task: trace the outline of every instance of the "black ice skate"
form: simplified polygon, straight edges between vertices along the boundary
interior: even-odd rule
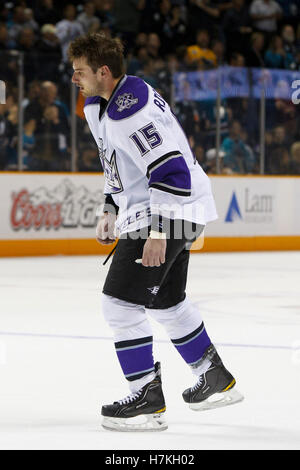
[[[125,398],[110,405],[103,405],[101,413],[103,417],[102,425],[105,429],[117,431],[161,431],[167,429],[167,424],[163,416],[166,408],[162,387],[161,378],[160,363],[155,363],[155,378],[136,393],[133,393]]]
[[[184,400],[192,410],[201,411],[222,407],[234,404],[243,400],[244,397],[235,389],[233,389],[236,383],[235,379],[231,374],[224,366],[214,346],[212,344],[207,350],[203,358],[208,358],[212,363],[207,371],[199,377],[198,382],[192,387],[184,391],[182,395]]]

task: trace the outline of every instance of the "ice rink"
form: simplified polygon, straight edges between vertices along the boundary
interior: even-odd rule
[[[195,383],[195,378],[171,344],[161,326],[152,321],[155,343],[155,359],[161,361],[169,427],[167,431],[159,433],[114,433],[101,429],[100,405],[125,397],[129,393],[115,354],[110,331],[102,319],[100,303],[101,287],[109,266],[102,266],[103,258],[94,256],[0,259],[0,449],[7,449],[195,449],[300,449],[300,252],[256,252],[258,253],[193,254],[191,258],[188,287],[189,298],[198,305],[210,336],[227,366],[237,379],[237,388],[246,396],[243,403],[216,410],[195,413],[187,408],[181,397],[182,390]]]

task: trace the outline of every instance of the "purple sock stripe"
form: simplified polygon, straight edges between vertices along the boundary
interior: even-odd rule
[[[117,355],[122,369],[125,376],[135,374],[139,374],[140,372],[154,368],[154,362],[152,350],[152,343],[137,348],[121,350],[117,350]]]
[[[175,347],[180,354],[187,363],[190,364],[197,362],[203,355],[206,350],[211,344],[210,338],[209,338],[205,329],[205,327],[200,335],[198,335],[193,339],[181,345],[179,344],[174,344]]]

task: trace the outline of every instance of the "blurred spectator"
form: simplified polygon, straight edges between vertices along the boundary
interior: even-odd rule
[[[70,42],[78,36],[85,34],[81,23],[76,20],[76,10],[74,4],[68,4],[64,9],[64,19],[60,21],[56,24],[57,32],[56,34],[60,41],[62,52],[63,61],[67,64],[68,59],[67,54],[67,50]]]
[[[95,15],[95,6],[93,2],[89,1],[85,3],[84,8],[84,12],[83,12],[77,16],[77,19],[81,24],[83,28],[85,33],[89,33],[96,32],[99,30],[100,26],[100,20]]]
[[[60,21],[60,16],[58,11],[57,8],[55,8],[53,4],[53,0],[40,0],[35,4],[34,11],[34,16],[39,25],[42,26],[45,24],[55,24]]]
[[[18,6],[13,9],[13,12],[12,19],[7,22],[8,35],[10,40],[14,43],[15,46],[18,37],[24,26],[26,19],[25,12],[25,8],[22,6]]]
[[[291,25],[287,24],[282,29],[281,35],[283,42],[283,48],[285,53],[284,68],[294,70],[297,68],[297,54],[299,51],[296,46],[296,38],[294,29]]]
[[[12,41],[10,41],[6,25],[4,24],[6,23],[0,23],[0,51],[2,50],[6,50],[12,48],[14,44]]]
[[[264,67],[264,59],[263,55],[264,43],[264,38],[263,34],[256,32],[251,35],[251,45],[246,57],[246,65],[249,67]]]
[[[276,126],[272,132],[266,135],[265,160],[265,172],[271,174],[289,174],[290,171],[289,166],[290,159],[288,150],[290,143],[285,130],[284,126]]]
[[[147,15],[147,18],[144,18],[143,25],[146,32],[154,32],[159,35],[163,34],[164,26],[170,21],[171,13],[171,6],[172,8],[171,0],[158,0],[156,6],[152,5],[150,17]],[[148,10],[145,10],[146,15]]]
[[[253,171],[255,164],[255,160],[254,155],[250,147],[246,143],[243,139],[243,132],[240,123],[237,121],[233,121],[229,129],[229,136],[224,139],[221,146],[222,152],[223,150],[225,154],[224,159],[224,166],[228,167],[235,173],[250,173]]]
[[[114,25],[115,21],[113,14],[113,4],[114,0],[93,0],[93,2],[95,6],[95,16],[97,16],[100,21],[101,26],[102,30],[105,29],[112,29]]]
[[[282,15],[282,11],[280,5],[274,0],[253,0],[250,9],[250,16],[251,16],[254,28],[259,31],[267,34],[276,32],[277,28],[277,23],[280,19]]]
[[[187,52],[190,65],[194,65],[200,69],[207,69],[211,68],[216,67],[217,63],[217,59],[215,54],[210,48],[210,36],[208,30],[198,30],[196,36],[196,44],[192,45],[187,48]]]
[[[189,29],[191,33],[197,30],[202,29],[206,29],[210,35],[214,35],[218,36],[219,30],[218,30],[220,14],[216,1],[206,0],[189,0],[188,7]]]
[[[18,37],[17,45],[17,49],[24,53],[23,71],[24,70],[25,81],[28,83],[33,80],[37,77],[40,69],[40,65],[38,61],[38,57],[37,52],[35,47],[36,41],[35,33],[33,29],[29,27],[24,27],[20,33]]]
[[[292,144],[290,151],[291,156],[290,163],[290,174],[293,174],[300,175],[300,141],[298,141]]]
[[[161,59],[160,50],[161,46],[161,42],[159,36],[155,33],[150,33],[147,38],[147,42],[146,47],[148,56],[153,59]]]
[[[36,142],[34,134],[34,132],[36,128],[36,122],[34,119],[30,119],[28,122],[24,123],[23,144],[23,169],[29,169],[33,167],[32,162],[33,156],[33,152]]]
[[[233,0],[232,4],[232,8],[229,8],[226,12],[222,24],[226,39],[226,44],[228,56],[234,51],[238,51],[240,52],[246,50],[249,45],[250,34],[252,33],[251,21],[249,13],[249,7],[245,4],[245,0]]]
[[[218,66],[222,66],[226,64],[225,50],[225,46],[223,42],[221,40],[217,39],[216,39],[212,41],[212,50],[216,57],[217,64]]]
[[[0,170],[3,170],[5,166],[6,162],[6,155],[8,143],[7,129],[8,125],[7,119],[6,117],[7,113],[6,109],[6,105],[2,104],[0,104]]]
[[[36,145],[30,160],[30,169],[41,171],[61,171],[67,169],[67,159],[68,155],[67,150],[67,146],[68,128],[63,125],[60,116],[59,109],[56,105],[48,105],[43,110],[42,118],[38,124],[35,135],[36,141]]]
[[[141,76],[142,71],[145,65],[149,58],[148,51],[147,53],[147,48],[143,46],[142,46],[137,49],[136,54],[132,56],[128,62],[127,69],[127,73],[130,75],[136,75]]]
[[[114,7],[113,12],[115,19],[115,25],[114,25],[116,33],[121,36],[122,40],[125,42],[126,52],[127,53],[133,48],[136,35],[139,31],[142,10],[145,8],[145,0],[114,0]]]
[[[57,36],[57,30],[55,26],[51,24],[44,24],[41,29],[41,37],[37,43],[36,47],[38,54],[38,58],[40,66],[38,75],[40,80],[45,80],[56,81],[58,77],[58,68],[60,63],[62,59],[62,54],[59,40]]]
[[[231,66],[240,67],[244,67],[245,65],[245,57],[241,54],[237,52],[233,52],[230,57],[229,60],[229,65]]]
[[[79,158],[78,167],[78,171],[91,172],[99,172],[100,170],[99,159],[98,152],[96,148],[86,147],[81,150],[81,154]]]
[[[69,138],[69,125],[65,107],[57,98],[57,86],[51,82],[43,82],[41,88],[38,98],[34,99],[25,107],[24,114],[24,120],[27,122],[34,118],[36,123],[35,136],[36,140],[36,144],[30,165],[33,170],[39,170],[44,171],[57,169],[58,170],[65,168],[65,160],[67,153],[67,149]],[[51,153],[53,158],[53,165],[51,162]],[[58,160],[54,160],[57,156]],[[58,153],[55,153],[56,149]]]
[[[277,0],[282,10],[283,15],[282,22],[286,24],[290,24],[294,27],[296,27],[299,22],[300,10],[300,0]]]
[[[11,170],[17,169],[17,157],[18,135],[18,106],[15,104],[8,106],[7,121],[7,125],[6,134],[8,139],[8,143],[6,151],[6,160],[5,169],[13,169]]]
[[[276,35],[274,35],[271,40],[269,46],[269,47],[265,53],[264,58],[264,62],[266,67],[269,68],[284,68],[285,62],[285,57],[286,55],[283,46],[283,42],[280,36]]]
[[[169,53],[174,52],[177,47],[186,42],[187,30],[186,24],[181,14],[181,8],[177,5],[173,5],[170,11],[170,13],[167,17],[165,22],[161,33],[162,37],[163,54],[165,55]]]
[[[24,13],[25,20],[24,25],[24,27],[29,28],[31,28],[34,32],[38,32],[39,30],[39,26],[34,17],[34,14],[32,9],[30,8],[25,8]]]

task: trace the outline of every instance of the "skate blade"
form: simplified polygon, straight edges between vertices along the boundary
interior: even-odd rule
[[[167,429],[168,427],[167,423],[162,413],[156,413],[158,414],[141,415],[136,417],[130,418],[119,418],[103,417],[102,426],[106,430],[122,432],[157,432],[162,431]]]
[[[223,407],[235,404],[239,402],[243,401],[244,397],[242,394],[235,389],[230,389],[230,390],[214,394],[205,400],[201,402],[197,403],[190,403],[189,408],[195,411],[202,411],[214,409]]]

